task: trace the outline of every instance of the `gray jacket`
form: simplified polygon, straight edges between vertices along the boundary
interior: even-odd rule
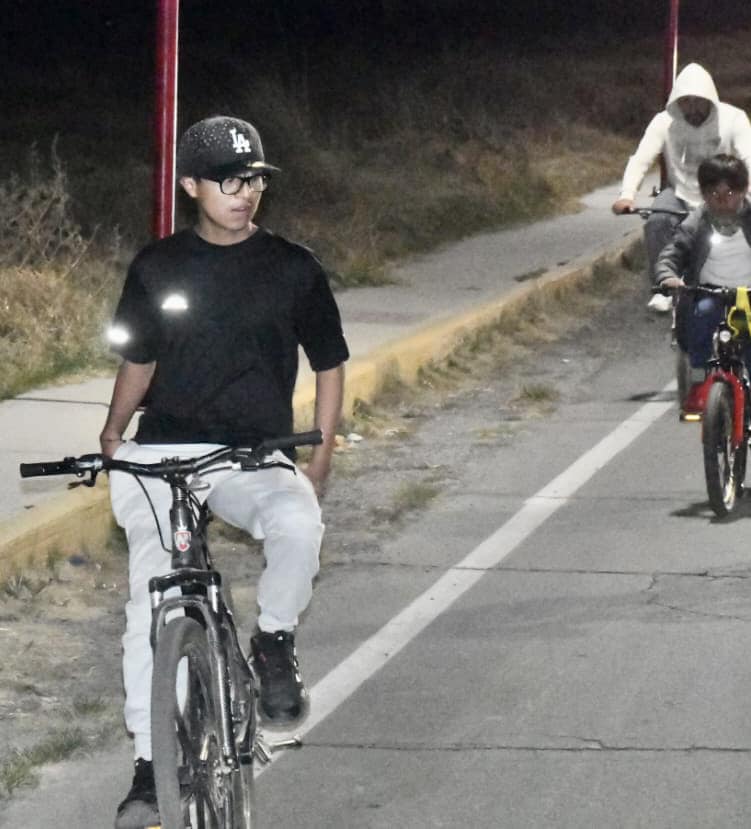
[[[708,256],[711,245],[711,237],[714,232],[705,207],[700,207],[690,213],[688,217],[677,228],[672,241],[660,253],[656,266],[656,281],[658,285],[664,280],[670,277],[683,278],[685,284],[691,286],[699,284],[699,276]],[[751,246],[751,205],[747,201],[740,214],[741,224],[747,243]],[[747,281],[751,285],[751,273]]]

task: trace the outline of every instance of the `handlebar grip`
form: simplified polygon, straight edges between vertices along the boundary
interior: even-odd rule
[[[20,470],[20,476],[25,478],[30,477],[47,476],[67,474],[75,474],[77,470],[74,457],[65,458],[61,461],[55,461],[32,463],[21,463],[19,468]]]
[[[304,445],[317,445],[323,443],[323,438],[321,430],[315,430],[307,432],[300,433],[280,438],[272,438],[264,440],[258,448],[267,451],[273,451],[277,449],[288,449]]]

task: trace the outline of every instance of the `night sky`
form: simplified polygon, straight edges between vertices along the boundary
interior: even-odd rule
[[[358,62],[367,62],[370,70],[407,60],[430,61],[432,54],[454,48],[543,50],[573,54],[646,35],[661,38],[670,0],[397,0],[182,0],[180,7],[181,77],[188,90],[229,64],[244,61],[251,76],[259,65],[325,73],[343,64],[356,73]],[[29,106],[50,98],[53,110],[59,103],[55,96],[81,95],[85,104],[87,88],[92,98],[107,96],[125,101],[149,91],[153,79],[155,0],[4,0],[0,24],[0,107],[0,141],[13,141],[14,126],[28,119]],[[681,26],[684,33],[751,27],[751,2],[744,0],[681,0]]]
[[[341,3],[330,0],[181,0],[182,34],[189,42],[232,36],[233,30],[242,29],[252,46],[286,38],[328,48],[356,41],[372,44],[374,49],[388,40],[405,41],[425,50],[440,40],[482,37],[491,40],[533,43],[540,38],[564,38],[585,31],[603,37],[651,32],[663,26],[670,0],[504,0],[347,0]],[[24,62],[43,63],[87,55],[99,60],[109,52],[111,57],[140,55],[152,36],[155,0],[64,0],[4,0],[1,27],[5,55]],[[743,26],[751,24],[751,3],[743,0],[681,0],[681,23],[692,31]]]
[[[327,0],[181,0],[181,55],[200,61],[208,46],[229,56],[262,54],[271,62],[280,54],[320,62],[348,50],[369,60],[388,60],[394,54],[430,57],[432,51],[474,42],[480,50],[508,43],[530,49],[578,50],[584,43],[597,44],[663,32],[670,0],[495,0],[347,0],[343,3]],[[117,90],[118,80],[125,91],[151,77],[156,0],[5,0],[0,18],[0,55],[4,80],[0,90],[7,117],[23,99],[23,79],[51,77],[53,94],[55,73],[78,67],[84,81],[87,74],[108,73]],[[743,0],[681,0],[682,31],[704,31],[751,26],[751,2]]]
[[[279,50],[304,50],[309,54],[354,48],[366,55],[382,54],[384,48],[397,47],[429,55],[432,50],[472,40],[482,44],[512,43],[533,49],[552,44],[565,51],[573,38],[584,36],[596,43],[663,31],[670,0],[495,0],[347,0],[343,2],[321,0],[181,0],[181,36],[186,52],[199,51],[206,43],[225,44],[228,50],[273,53]],[[62,65],[79,64],[92,70],[116,67],[132,79],[148,70],[151,63],[156,0],[64,0],[4,0],[0,26],[0,60],[4,61],[5,99],[12,95],[13,76],[22,71],[46,74]],[[681,0],[681,23],[685,32],[751,26],[751,3],[745,0]]]

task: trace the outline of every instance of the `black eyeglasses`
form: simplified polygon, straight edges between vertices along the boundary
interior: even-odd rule
[[[261,174],[253,174],[246,176],[232,176],[221,179],[209,179],[218,183],[222,193],[226,195],[235,195],[239,192],[246,183],[252,192],[262,192],[267,189],[269,182],[269,176]]]
[[[728,189],[730,190],[722,191],[712,190],[710,193],[711,196],[717,200],[731,198],[735,195],[735,191]]]

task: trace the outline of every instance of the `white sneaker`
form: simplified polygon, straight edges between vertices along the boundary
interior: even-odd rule
[[[667,313],[672,311],[673,306],[672,297],[657,293],[652,296],[647,305],[648,308],[658,313]]]

